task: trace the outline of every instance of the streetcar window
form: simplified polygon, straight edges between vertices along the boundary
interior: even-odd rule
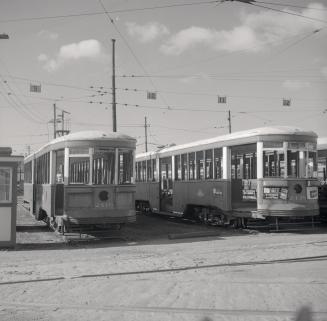
[[[205,178],[208,179],[212,179],[213,177],[213,151],[211,150],[206,150],[205,153]]]
[[[131,184],[133,175],[133,151],[127,151],[119,150],[119,184]]]
[[[171,191],[172,187],[172,159],[171,157],[167,157],[167,158],[160,159],[160,163],[161,179],[161,186],[162,190],[166,190]]]
[[[256,153],[250,153],[244,155],[244,162],[243,167],[244,179],[256,179]]]
[[[232,179],[242,179],[243,177],[243,155],[233,154],[232,156],[231,171],[231,175]]]
[[[152,181],[153,177],[152,163],[151,160],[148,160],[146,161],[147,165],[146,164],[147,172],[147,181]]]
[[[264,177],[284,177],[285,173],[285,167],[284,154],[283,150],[267,150],[263,152],[264,175]]]
[[[317,154],[318,153],[309,151],[306,165],[307,177],[310,178],[317,177]]]
[[[151,160],[153,161],[153,181],[156,181],[158,179],[157,168],[157,163],[156,159]]]
[[[146,165],[145,161],[140,161],[135,164],[136,168],[136,181],[140,182],[145,181],[145,177]]]
[[[137,161],[135,164],[135,181],[138,182],[139,180],[139,168],[138,167],[139,163]]]
[[[204,179],[204,155],[203,151],[198,151],[200,152],[196,152],[196,169],[197,173],[196,174],[196,178],[201,180]]]
[[[299,151],[295,151],[289,150],[287,152],[287,159],[288,177],[295,177],[293,178],[299,177]]]
[[[24,181],[27,183],[32,183],[32,162],[29,162],[24,165]]]
[[[189,158],[189,180],[194,180],[195,178],[195,153],[193,152],[188,154]]]
[[[187,162],[187,154],[182,154],[181,157],[182,174],[182,180],[186,180],[188,179],[187,170],[188,172],[187,167],[188,169]]]
[[[89,178],[90,164],[89,157],[70,157],[69,160],[69,183],[72,184],[88,184],[89,182]]]
[[[50,160],[49,153],[47,153],[37,158],[35,162],[35,170],[36,170],[35,174],[36,180],[36,184],[47,184],[49,183],[50,173]]]
[[[181,180],[182,178],[182,172],[181,159],[181,155],[176,155],[174,159],[175,163],[175,180]]]
[[[64,150],[62,149],[63,150],[58,150],[54,153],[56,153],[56,183],[64,183]]]
[[[156,164],[156,160],[154,159],[149,159],[151,160],[147,160],[147,181],[155,181]]]
[[[10,168],[6,168],[2,167],[1,169],[0,167],[0,203],[3,202],[7,202],[11,201],[11,183],[12,169]]]
[[[318,177],[320,181],[325,181],[326,179],[326,173],[327,163],[327,159],[324,157],[319,157],[318,160]]]
[[[222,149],[218,148],[220,149],[216,148],[218,149],[214,149],[214,178],[217,179],[221,179],[222,177]]]
[[[115,151],[113,150],[106,150],[104,151],[96,151],[95,150],[92,167],[93,165],[93,174],[92,183],[96,185],[114,184],[115,176]]]
[[[146,161],[142,161],[140,164],[140,181],[145,182],[146,180]]]

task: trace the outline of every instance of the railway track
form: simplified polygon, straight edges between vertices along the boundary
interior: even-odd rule
[[[38,279],[22,280],[3,282],[0,282],[0,286],[5,285],[39,282],[55,281],[69,279],[69,280],[74,279],[90,278],[109,277],[121,276],[150,274],[161,273],[180,272],[192,270],[207,269],[225,267],[251,266],[256,265],[280,264],[284,264],[304,262],[327,261],[327,255],[319,255],[321,256],[300,257],[283,259],[252,261],[242,262],[222,263],[202,265],[189,266],[172,268],[163,269],[143,270],[133,271],[119,272],[109,273],[87,274],[67,278],[65,277],[42,278]]]
[[[51,303],[29,302],[12,302],[0,301],[0,306],[4,307],[21,308],[30,308],[50,310],[55,311],[59,309],[68,310],[82,310],[107,311],[130,312],[159,313],[187,314],[198,315],[209,315],[240,316],[293,316],[297,314],[297,311],[291,310],[285,310],[281,311],[275,310],[265,310],[243,309],[233,309],[211,308],[170,307],[163,307],[141,306],[112,305],[78,304],[68,304],[70,305]],[[316,311],[312,312],[312,316],[322,318],[327,316],[327,310],[325,311]]]

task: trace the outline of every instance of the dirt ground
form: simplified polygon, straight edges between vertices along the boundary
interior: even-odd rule
[[[69,320],[73,321],[118,320],[197,320],[201,321],[228,320],[295,320],[296,312],[303,308],[302,321],[327,320],[327,227],[318,227],[311,231],[272,233],[245,231],[176,222],[158,217],[138,215],[136,224],[127,225],[123,230],[88,237],[75,234],[63,236],[50,231],[43,223],[36,222],[20,205],[18,209],[17,244],[15,250],[0,250],[0,320],[8,321],[33,320]]]

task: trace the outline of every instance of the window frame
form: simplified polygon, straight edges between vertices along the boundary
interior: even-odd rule
[[[13,168],[9,166],[0,166],[0,170],[9,170],[9,178],[10,176],[9,183],[9,197],[7,200],[3,199],[5,200],[0,199],[0,204],[8,204],[12,203],[13,199],[12,197],[13,179]],[[8,186],[5,184],[3,184],[3,186]]]

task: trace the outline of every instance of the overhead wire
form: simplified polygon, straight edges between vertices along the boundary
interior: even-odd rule
[[[252,2],[243,2],[249,4],[253,6],[263,8],[269,10],[286,14],[290,15],[304,18],[310,20],[325,23],[327,23],[327,21],[325,20],[320,19],[307,16],[297,13],[278,9],[265,6],[256,4],[258,2],[254,1]]]
[[[266,78],[231,77],[222,77],[221,75],[207,74],[205,76],[206,79],[214,79],[224,81],[235,81],[268,82],[279,82],[285,79],[284,78],[272,76],[270,79]],[[155,74],[149,75],[133,74],[131,75],[117,75],[117,77],[124,78],[147,78],[152,77],[150,78],[169,79],[183,79],[187,78],[200,79],[204,78],[204,75],[198,74],[193,74],[186,75],[188,74],[181,75],[183,74],[177,75],[178,74],[172,75],[174,74],[168,75],[153,75]],[[323,77],[319,76],[302,76],[302,78],[308,78],[311,82],[316,83],[327,83],[327,78],[326,80],[320,79]],[[295,78],[294,77],[287,77],[289,78]]]
[[[277,6],[290,7],[306,9],[312,10],[325,11],[327,10],[327,8],[319,8],[304,6],[297,5],[286,3],[267,2],[263,1],[257,1],[257,0],[254,2],[258,3],[272,5]]]
[[[168,110],[173,111],[199,112],[226,113],[228,110],[207,109],[207,107],[202,109],[176,106],[154,106],[138,104],[121,103],[117,102],[116,104],[124,107],[128,107],[148,109]],[[311,112],[317,110],[325,110],[325,108],[313,109],[314,108],[304,109],[298,109],[294,110],[286,109],[287,107],[282,108],[284,109],[280,109],[264,110],[263,109],[257,110],[250,110],[242,111],[240,110],[232,112],[241,114],[254,113],[269,113],[292,112],[296,111],[297,112]],[[110,102],[91,102],[89,103],[96,104],[113,104]]]
[[[7,94],[0,91],[1,96],[5,99],[10,106],[19,114],[24,117],[24,118],[36,123],[43,124],[44,122],[38,118],[32,113],[31,113],[27,110],[23,108],[25,107],[26,109],[26,105],[22,106],[15,100],[11,94],[7,92]],[[1,80],[1,85],[6,92],[6,87],[4,86],[2,81]]]
[[[69,18],[79,17],[86,16],[92,16],[108,14],[135,12],[154,10],[170,8],[179,7],[191,6],[208,5],[218,3],[218,4],[223,2],[223,0],[212,0],[210,1],[202,1],[186,3],[177,3],[168,5],[154,6],[150,7],[130,8],[125,9],[109,10],[111,11],[106,10],[98,12],[88,12],[82,13],[68,14],[49,16],[30,17],[20,18],[14,18],[10,19],[0,20],[0,23],[18,22],[38,20],[56,19]]]
[[[98,0],[103,9],[106,13],[106,16],[111,24],[113,25],[116,31],[127,47],[137,63],[146,75],[148,75],[148,73],[147,71],[140,60],[137,56],[132,48],[126,39],[120,31],[112,18],[106,10],[105,6],[103,5],[102,0]],[[156,84],[154,82],[150,76],[148,76],[148,78],[154,89],[157,90]],[[167,105],[169,105],[168,104],[165,98],[161,95],[160,97],[163,102]]]
[[[275,58],[286,52],[286,51],[292,47],[293,47],[304,41],[313,36],[325,28],[320,28],[316,29],[304,36],[292,43],[287,46],[280,51],[275,54],[273,58]]]
[[[191,91],[193,92],[186,92],[184,91],[180,92],[176,91],[172,91],[166,90],[168,91],[159,91],[167,94],[182,95],[203,96],[212,97],[216,97],[220,94],[218,93],[213,93],[197,92]],[[236,95],[224,94],[227,98],[258,99],[262,99],[264,100],[269,99],[273,100],[282,99],[285,98],[280,96],[281,97],[274,96],[276,97],[268,96],[258,96],[240,95]],[[131,88],[124,87],[120,88],[116,88],[116,90],[135,92],[146,92],[150,91],[146,89]],[[313,101],[327,100],[327,97],[323,99],[301,98],[299,98],[292,96],[292,99],[298,100]]]
[[[75,85],[58,83],[49,82],[42,80],[33,79],[19,76],[8,75],[4,74],[0,74],[3,78],[9,77],[13,79],[23,80],[23,81],[27,82],[31,82],[40,83],[44,85],[60,87],[64,87],[78,90],[82,90],[87,91],[96,92],[98,91],[93,88],[90,88],[93,86],[88,87],[88,88],[76,86]]]
[[[44,120],[28,106],[18,97],[13,98],[10,94],[15,92],[7,80],[4,79],[0,73],[1,83],[2,81],[2,86],[7,92],[8,101],[10,100],[14,105],[18,107],[16,110],[20,109],[24,114],[25,115],[29,115],[26,117],[29,117],[32,121],[40,123],[44,123]],[[0,62],[4,67],[10,78],[11,74],[8,68],[1,58],[0,57]],[[18,86],[16,88],[21,94],[21,91]],[[8,88],[7,90],[5,89]]]

